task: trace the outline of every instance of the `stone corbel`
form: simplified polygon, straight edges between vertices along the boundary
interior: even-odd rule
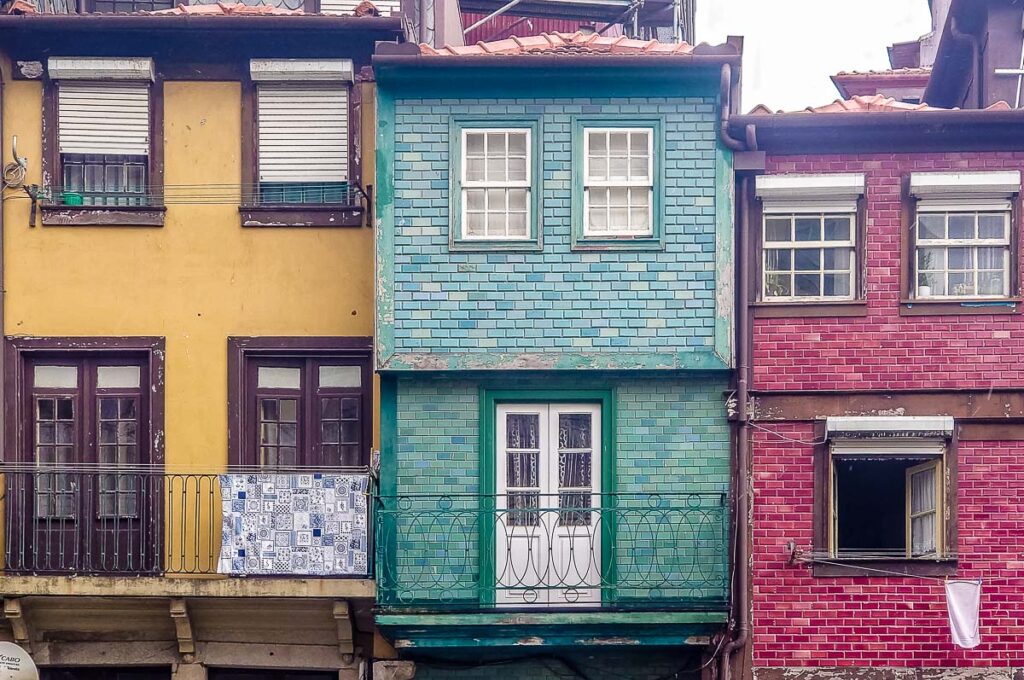
[[[194,635],[188,608],[184,599],[171,599],[170,604],[170,615],[175,626],[178,647],[183,663],[194,663],[196,650]]]
[[[343,662],[350,665],[354,658],[354,627],[351,615],[349,603],[343,600],[334,601],[333,610],[333,616],[336,622],[337,628],[338,646]]]
[[[30,653],[32,652],[32,639],[31,630],[25,617],[22,608],[20,598],[8,598],[3,600],[3,615],[10,623],[14,639],[16,643]]]

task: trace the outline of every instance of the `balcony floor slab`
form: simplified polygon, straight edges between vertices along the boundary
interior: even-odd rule
[[[40,596],[144,597],[205,598],[245,598],[250,597],[293,598],[372,599],[375,595],[375,582],[371,579],[264,578],[226,578],[106,576],[52,576],[4,575],[0,582],[0,595],[7,597]]]

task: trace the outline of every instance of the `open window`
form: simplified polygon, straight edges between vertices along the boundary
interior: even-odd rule
[[[816,536],[820,543],[815,551],[823,560],[868,566],[874,563],[912,565],[917,562],[935,563],[948,560],[955,551],[955,487],[955,452],[952,444],[953,422],[949,417],[839,417],[827,419],[825,444],[821,447],[817,512],[822,530]]]

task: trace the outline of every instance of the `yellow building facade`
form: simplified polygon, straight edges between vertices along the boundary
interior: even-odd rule
[[[4,373],[4,614],[0,634],[26,647],[49,678],[275,678],[295,673],[356,679],[371,656],[373,585],[368,545],[369,465],[377,430],[370,350],[373,331],[373,83],[366,68],[375,42],[400,40],[398,18],[237,12],[223,6],[218,13],[185,8],[154,15],[8,15],[0,18],[4,184],[2,213]],[[316,513],[326,488],[343,512],[344,546],[331,533],[332,514]],[[313,507],[300,506],[274,507],[308,493]],[[247,484],[263,485],[261,503]]]

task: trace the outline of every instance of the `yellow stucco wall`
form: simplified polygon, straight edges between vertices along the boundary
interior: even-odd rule
[[[4,206],[5,289],[5,333],[36,335],[149,335],[166,337],[166,459],[169,467],[216,468],[227,461],[227,337],[233,335],[372,335],[373,278],[371,229],[241,228],[237,200],[221,205],[168,205],[165,227],[29,227],[29,201],[8,199]],[[168,186],[190,184],[240,185],[240,84],[232,82],[168,82],[164,84],[165,182]],[[18,135],[18,152],[29,160],[28,183],[41,183],[41,84],[34,81],[7,81],[4,100],[4,158],[10,158],[11,135]]]

